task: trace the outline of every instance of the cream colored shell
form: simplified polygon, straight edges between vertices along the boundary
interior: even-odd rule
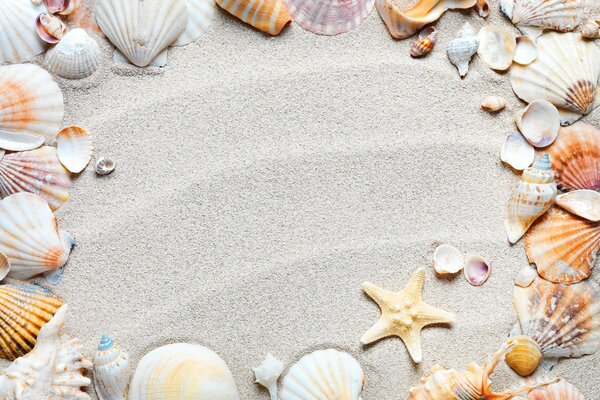
[[[127,393],[131,371],[130,368],[129,356],[126,352],[122,350],[119,344],[106,335],[103,335],[97,349],[94,358],[94,381],[96,391],[100,400],[125,400]]]
[[[2,34],[0,37],[0,64],[7,63],[19,63],[29,61],[44,51],[46,45],[36,32],[36,20],[39,14],[45,12],[45,8],[42,4],[35,5],[29,0],[2,0],[2,5],[0,8],[0,27],[2,27]]]
[[[506,136],[501,152],[501,160],[515,169],[521,171],[527,168],[533,163],[535,156],[535,149],[523,136],[520,132],[516,131]]]
[[[91,159],[93,149],[92,140],[92,135],[84,128],[77,126],[70,126],[62,129],[56,138],[57,144],[57,155],[62,164],[70,171],[74,173],[80,173],[89,163]]]
[[[593,222],[600,222],[600,193],[593,190],[575,190],[577,191],[568,192],[557,196],[556,201],[558,205],[576,215]]]
[[[560,115],[556,107],[552,104],[545,100],[535,100],[517,115],[516,124],[523,136],[534,146],[539,148],[551,145],[557,137],[560,127]]]
[[[510,67],[513,61],[517,45],[515,36],[498,26],[492,25],[487,25],[480,30],[478,34],[479,45],[478,50],[478,54],[487,65],[492,69],[499,71],[505,71]]]
[[[46,68],[51,72],[66,79],[81,79],[92,75],[98,68],[100,64],[100,50],[98,45],[95,40],[88,35],[85,30],[77,28],[68,32],[60,42],[46,53],[45,60]]]
[[[214,18],[216,9],[214,0],[185,0],[189,15],[187,25],[185,30],[177,39],[173,45],[176,46],[184,46],[195,41],[207,31]]]

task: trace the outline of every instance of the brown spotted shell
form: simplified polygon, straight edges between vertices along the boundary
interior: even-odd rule
[[[431,26],[421,31],[411,48],[410,55],[414,58],[422,57],[430,53],[433,49],[437,41],[437,37],[438,33],[435,27]]]

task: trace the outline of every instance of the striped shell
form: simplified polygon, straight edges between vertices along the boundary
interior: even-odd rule
[[[7,63],[19,63],[29,61],[44,51],[46,45],[37,34],[36,27],[36,20],[39,14],[45,12],[44,5],[34,5],[32,1],[16,0],[2,0],[2,5],[0,8],[0,27],[2,27],[2,33],[0,41],[0,64]],[[0,99],[3,97],[0,93]]]
[[[0,196],[6,197],[19,192],[28,192],[39,196],[46,200],[52,210],[57,210],[69,197],[69,191],[71,187],[71,180],[69,172],[62,166],[53,147],[45,146],[35,150],[5,154],[0,161]]]
[[[331,0],[327,1],[319,0],[284,0],[287,7],[294,20],[303,28],[312,32],[325,35],[334,35],[351,31],[361,23],[372,11],[374,4],[374,0]]]
[[[583,22],[586,15],[590,8],[590,1],[588,0],[514,0],[514,5],[512,11],[512,22],[521,27],[533,27],[545,29],[550,29],[565,32],[574,30]]]
[[[103,335],[94,358],[94,380],[96,391],[100,400],[125,400],[129,383],[130,373],[130,364],[128,354],[121,349],[119,344],[106,335]]]
[[[536,390],[530,393],[527,400],[585,400],[583,394],[573,385],[562,379],[560,382],[552,384],[547,387],[543,389]]]
[[[188,9],[189,17],[185,31],[180,35],[173,45],[176,46],[184,46],[195,41],[207,31],[215,16],[215,2],[212,0],[185,0]]]
[[[278,35],[292,20],[288,11],[282,0],[267,0],[263,1],[251,0],[217,0],[217,4],[222,8],[241,20],[255,28],[271,35]]]
[[[431,26],[431,27],[426,28],[419,33],[418,37],[413,44],[411,48],[410,55],[415,58],[422,57],[430,53],[433,49],[436,43],[437,39],[438,32],[436,31],[435,27]]]
[[[100,64],[100,50],[98,44],[82,29],[77,28],[68,32],[60,42],[46,53],[45,60],[46,68],[51,72],[66,79],[81,79],[92,75],[98,68]]]
[[[91,159],[93,147],[92,142],[92,135],[84,128],[77,126],[70,126],[62,129],[57,136],[57,154],[60,161],[68,170],[74,173],[80,173],[89,163]]]

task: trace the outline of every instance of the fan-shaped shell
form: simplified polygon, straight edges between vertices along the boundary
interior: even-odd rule
[[[68,170],[74,173],[79,173],[87,166],[91,159],[93,147],[92,142],[92,135],[84,128],[77,126],[70,126],[61,130],[57,137],[57,154],[60,161]]]
[[[374,4],[374,0],[332,0],[328,1],[316,0],[284,0],[287,7],[294,21],[307,30],[316,33],[326,35],[334,35],[350,31],[360,24],[372,11]]]
[[[509,165],[513,168],[520,171],[524,170],[532,164],[535,158],[535,149],[523,136],[520,132],[514,132],[506,136],[501,153],[501,160]]]
[[[99,27],[109,39],[131,63],[140,67],[148,66],[154,60],[185,31],[188,19],[188,10],[184,0],[145,1],[141,0],[99,0],[96,14]]]
[[[579,34],[549,32],[537,40],[538,56],[536,60],[528,65],[515,64],[511,70],[511,84],[517,96],[527,102],[542,99],[548,101],[561,110],[561,124],[568,125],[590,112],[600,104],[600,94],[597,89],[600,75],[600,49],[592,42],[582,39]]]
[[[578,216],[593,222],[600,222],[600,193],[592,190],[575,190],[577,191],[568,192],[557,196],[556,203],[563,208]]]
[[[69,172],[62,166],[53,147],[45,146],[35,150],[5,154],[0,161],[0,195],[6,197],[19,192],[28,192],[41,197],[47,201],[52,210],[57,210],[69,197],[68,193],[71,187],[71,180]]]
[[[277,35],[282,31],[284,27],[291,23],[292,19],[287,9],[282,0],[268,0],[258,2],[254,0],[217,0],[217,4],[224,9],[244,22],[262,31],[271,35]]]
[[[489,67],[494,70],[503,71],[507,70],[512,64],[517,44],[514,36],[499,26],[491,25],[487,25],[480,30],[478,34],[479,43],[478,50],[478,54]]]
[[[575,30],[584,20],[589,9],[589,0],[515,0],[512,12],[512,22],[521,27],[534,27],[544,29],[549,29],[566,32]]]
[[[15,151],[30,150],[39,147],[44,143],[45,137],[54,137],[61,128],[64,111],[64,104],[62,92],[48,72],[33,64],[19,64],[0,67],[0,148]]]
[[[560,129],[557,139],[547,150],[551,158],[556,174],[556,178],[559,188],[563,190],[574,190],[579,189],[600,190],[600,130],[588,124],[579,122],[570,127]]]
[[[19,63],[29,61],[45,50],[45,44],[38,35],[36,29],[36,20],[39,14],[45,12],[44,6],[40,4],[36,5],[30,1],[16,0],[2,0],[2,5],[0,8],[0,27],[2,27],[2,38],[0,41],[0,64],[7,63]]]
[[[130,376],[130,364],[128,354],[122,350],[119,344],[106,335],[103,335],[94,358],[94,379],[96,391],[100,400],[125,400]]]
[[[154,350],[144,356],[139,363],[130,386],[129,400],[145,400],[153,398],[164,400],[181,400],[181,394],[185,393],[185,400],[238,400],[239,396],[233,377],[228,367],[221,357],[207,348],[199,345],[178,343],[164,346]]]
[[[189,14],[188,21],[185,31],[180,35],[173,45],[176,46],[184,46],[195,41],[207,31],[214,18],[215,12],[215,2],[212,0],[185,0]]]
[[[453,40],[448,44],[447,53],[449,59],[457,68],[461,77],[464,77],[468,72],[469,68],[469,64],[474,54],[477,52],[479,41],[472,26],[468,22],[461,28],[457,38]]]
[[[10,259],[11,268],[8,277],[19,279],[27,279],[42,273],[59,269],[66,263],[71,249],[74,243],[74,238],[69,234],[58,230],[56,219],[47,203],[41,197],[28,193],[16,193],[0,201],[0,250]]]
[[[100,64],[100,50],[98,44],[82,29],[78,28],[68,32],[58,44],[47,52],[45,58],[45,62],[46,68],[51,72],[66,79],[81,79],[92,75],[98,68]]]
[[[546,147],[554,142],[558,134],[560,127],[560,116],[558,111],[554,105],[544,100],[535,100],[529,104],[526,108],[519,113],[516,119],[517,126],[525,138],[535,147]]]
[[[536,390],[528,395],[527,400],[585,400],[583,395],[576,387],[564,380],[560,380],[562,381],[553,384],[543,389]]]

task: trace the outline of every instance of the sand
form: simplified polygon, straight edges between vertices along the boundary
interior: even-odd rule
[[[348,352],[358,359],[367,376],[363,399],[401,399],[434,364],[463,369],[469,362],[481,362],[503,342],[516,319],[511,303],[514,276],[527,262],[522,243],[509,247],[503,228],[503,209],[516,175],[500,163],[499,152],[505,135],[513,130],[512,115],[523,106],[512,92],[508,75],[496,74],[475,57],[468,75],[462,81],[446,56],[445,47],[467,20],[478,29],[486,23],[473,12],[446,14],[437,25],[441,35],[434,53],[418,61],[407,56],[412,40],[393,41],[376,11],[353,32],[333,37],[317,36],[294,25],[277,38],[267,37],[219,10],[209,32],[194,44],[171,51],[168,66],[162,70],[115,66],[110,59],[112,47],[102,39],[103,59],[100,72],[84,81],[58,80],[66,99],[65,123],[82,125],[95,134],[95,153],[113,158],[118,164],[115,174],[99,179],[89,167],[75,182],[71,200],[58,211],[60,226],[74,234],[78,241],[59,285],[52,288],[70,305],[66,331],[80,339],[90,357],[102,333],[111,334],[130,352],[134,365],[149,349],[183,340],[208,346],[224,357],[234,375],[242,399],[267,399],[267,392],[254,383],[252,370],[270,351],[288,366],[311,350],[334,347]],[[393,337],[363,348],[358,339],[379,317],[379,308],[360,289],[364,280],[391,289],[401,289],[418,266],[428,269],[424,298],[429,304],[457,313],[455,325],[427,327],[422,334],[424,362],[413,365],[402,341]],[[451,243],[465,253],[481,254],[493,262],[493,275],[483,287],[471,287],[460,274],[453,279],[437,279],[430,264],[433,251],[439,243]],[[600,353],[577,360],[563,360],[550,375],[562,376],[579,387],[592,400],[600,394]],[[482,99],[491,94],[507,98],[508,110],[493,116],[478,109]],[[512,387],[521,381],[503,364],[494,378],[497,389]],[[494,6],[488,22],[510,27]],[[600,126],[600,110],[584,119]]]

